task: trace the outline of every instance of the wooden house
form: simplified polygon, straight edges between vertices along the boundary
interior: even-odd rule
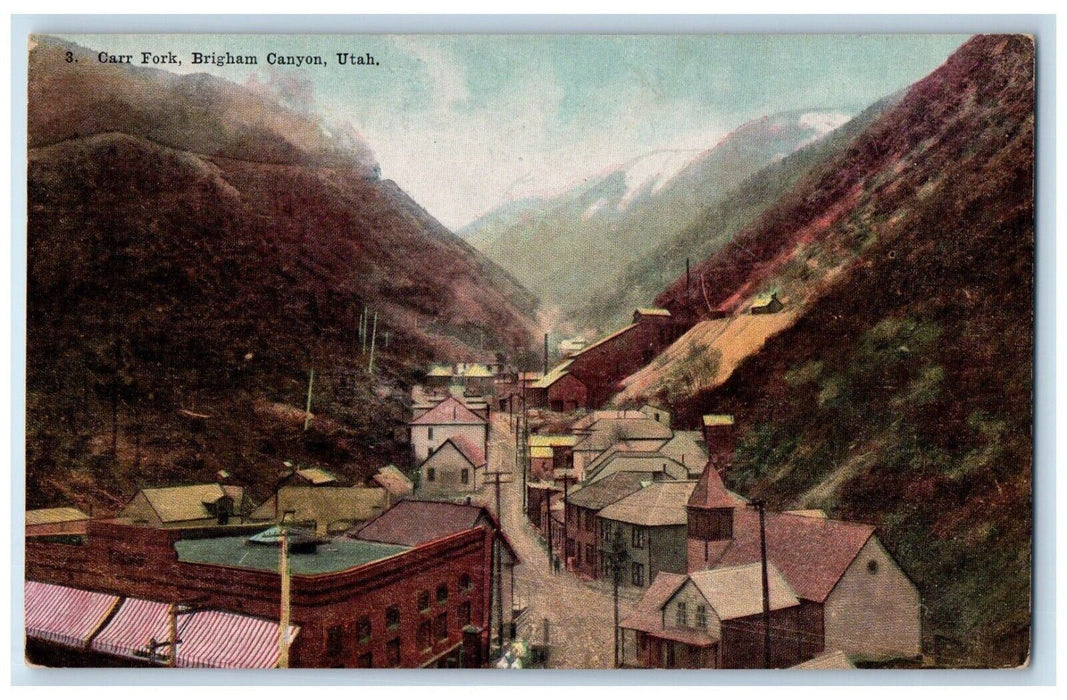
[[[251,503],[246,499],[244,487],[211,483],[203,484],[141,489],[116,516],[122,521],[154,528],[172,528],[223,525],[239,522],[251,511]]]
[[[474,446],[484,456],[488,450],[488,421],[473,411],[457,398],[450,396],[414,419],[409,424],[411,445],[415,462],[421,464],[435,451],[449,439],[459,437],[468,444]]]
[[[457,494],[477,491],[484,482],[484,474],[487,463],[484,445],[470,442],[462,434],[448,438],[429,455],[419,467],[420,479],[417,491],[423,494]]]

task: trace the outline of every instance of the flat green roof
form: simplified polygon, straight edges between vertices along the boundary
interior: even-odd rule
[[[181,539],[174,544],[181,562],[231,566],[277,572],[279,565],[279,552],[278,547],[250,544],[245,536],[197,539]],[[291,553],[289,559],[291,573],[307,575],[338,572],[375,561],[409,550],[409,547],[346,539],[335,539],[319,545],[315,553]]]

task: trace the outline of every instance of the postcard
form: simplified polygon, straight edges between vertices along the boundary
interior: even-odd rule
[[[358,35],[33,34],[28,45],[25,636],[27,664],[52,667],[613,669],[824,669],[1020,668],[1030,663],[1035,243],[1035,38],[1017,34]]]

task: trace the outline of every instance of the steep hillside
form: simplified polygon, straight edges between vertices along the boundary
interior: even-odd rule
[[[62,502],[111,508],[138,486],[212,477],[225,468],[261,494],[285,460],[321,464],[355,480],[405,452],[392,436],[408,417],[400,399],[418,364],[437,358],[474,359],[487,348],[511,351],[532,345],[536,300],[508,275],[438,223],[390,181],[382,182],[363,163],[366,151],[345,152],[345,143],[311,138],[318,126],[237,86],[201,76],[178,78],[155,71],[95,65],[95,53],[42,38],[30,53],[27,417],[27,493],[31,506]],[[364,307],[377,313],[375,369],[371,374],[357,331]],[[309,369],[315,369],[311,430],[302,430]],[[158,95],[169,95],[171,111],[193,115],[155,122]],[[63,50],[77,50],[82,59],[73,69],[61,61]],[[221,133],[255,133],[249,142],[217,137]],[[111,102],[99,82],[118,86]]]
[[[837,516],[879,524],[884,541],[923,592],[928,650],[936,643],[945,665],[1015,665],[1025,661],[1029,645],[1030,603],[1033,298],[1034,45],[1027,37],[979,36],[968,42],[939,69],[918,83],[836,157],[798,181],[797,185],[727,246],[694,268],[695,277],[707,279],[707,299],[689,299],[689,305],[744,312],[754,294],[778,289],[794,321],[736,367],[727,380],[717,374],[696,397],[675,403],[683,422],[694,423],[704,412],[733,412],[743,428],[736,467],[727,480],[745,494],[765,496],[778,507],[822,508]],[[687,305],[684,279],[678,279],[657,301],[678,311]]]
[[[661,238],[653,248],[639,253],[606,282],[586,296],[583,305],[575,311],[578,327],[609,328],[619,325],[634,309],[648,304],[685,266],[687,258],[695,264],[719,250],[787,192],[806,174],[840,153],[855,138],[899,98],[896,94],[873,105],[845,124],[781,159],[774,161],[716,199],[712,198],[696,209],[697,213],[678,230]],[[693,290],[694,300],[703,301],[698,288]]]
[[[848,116],[837,112],[810,111],[779,114],[744,124],[707,151],[664,150],[646,154],[604,174],[590,178],[574,188],[554,197],[530,198],[508,204],[463,228],[458,232],[510,272],[549,306],[559,306],[566,318],[579,320],[578,328],[560,328],[563,333],[589,326],[592,330],[609,331],[633,311],[629,295],[620,300],[617,293],[618,273],[637,256],[643,257],[690,225],[696,217],[713,209],[720,200],[748,176],[816,140],[844,122]],[[595,314],[583,310],[593,290],[609,290],[600,292]],[[657,275],[640,303],[644,305],[665,281]],[[671,277],[684,267],[684,255],[680,267],[668,271]]]

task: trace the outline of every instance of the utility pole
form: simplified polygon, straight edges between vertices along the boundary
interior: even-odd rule
[[[627,558],[626,551],[620,528],[613,527],[613,534],[610,542],[605,541],[603,552],[611,569],[613,582],[614,626],[614,664],[617,669],[621,664],[619,625],[619,590],[621,579],[622,569]]]
[[[373,324],[371,338],[370,352],[368,368],[368,373],[373,373],[374,367],[374,360],[376,337],[377,311],[375,311],[373,319]]]
[[[497,521],[493,544],[493,569],[495,597],[495,602],[497,610],[497,631],[499,643],[503,649],[504,641],[504,615],[502,593],[502,569],[500,539],[500,532],[502,528],[503,516],[501,510],[501,486],[503,473],[499,471],[487,472],[487,477],[492,474],[495,493],[495,513]]]
[[[290,600],[291,594],[288,555],[288,546],[285,519],[289,514],[287,511],[279,525],[280,537],[280,572],[281,584],[279,634],[279,655],[278,668],[289,668],[289,642],[288,637],[290,622]]]
[[[546,332],[544,335],[543,364],[543,376],[547,376],[548,372],[548,344],[549,334]]]
[[[178,638],[177,631],[177,603],[171,603],[168,607],[168,625],[170,652],[167,661],[167,667],[176,667]]]
[[[309,428],[311,420],[311,409],[314,373],[313,367],[309,372],[309,380],[307,397],[305,414],[304,431],[306,432]]]
[[[749,506],[757,509],[759,514],[760,530],[760,544],[762,571],[763,620],[764,642],[764,668],[771,669],[771,658],[770,609],[768,567],[765,524],[765,503],[763,499],[757,499],[750,502]]]
[[[688,312],[690,302],[690,259],[686,257],[686,292],[685,307]]]
[[[563,567],[564,571],[568,571],[568,547],[569,541],[568,537],[569,523],[569,505],[568,501],[569,495],[568,489],[569,483],[569,477],[565,474],[563,479],[564,483],[564,498],[563,539],[562,543],[563,553]]]
[[[362,354],[366,356],[366,333],[368,310],[365,304],[363,310],[361,317],[360,328],[360,338],[362,346]]]

